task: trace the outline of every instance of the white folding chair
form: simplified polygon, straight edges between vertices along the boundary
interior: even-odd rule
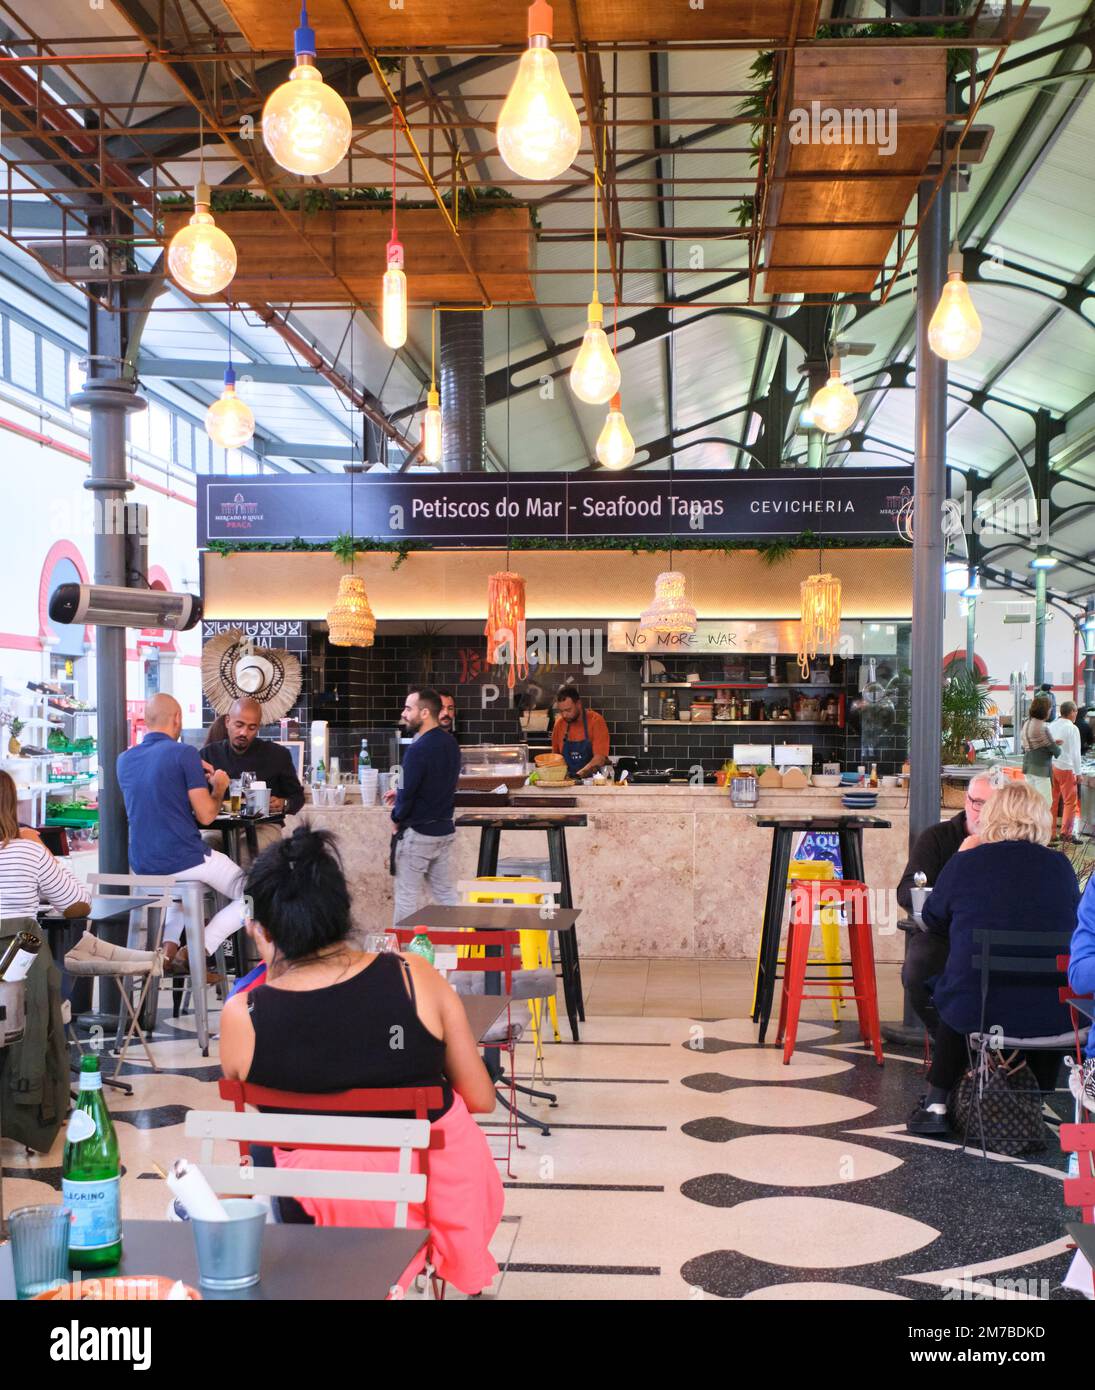
[[[214,1191],[221,1195],[340,1199],[395,1203],[394,1227],[406,1228],[409,1203],[425,1202],[427,1174],[411,1172],[412,1152],[430,1148],[430,1125],[428,1120],[297,1114],[293,1115],[247,1112],[190,1110],[185,1121],[185,1136],[202,1141],[199,1165]],[[263,1167],[242,1163],[216,1164],[213,1145],[218,1141],[266,1145],[328,1146],[396,1150],[400,1153],[397,1173]]]
[[[162,950],[142,951],[116,946],[85,930],[80,940],[64,957],[64,969],[75,978],[108,978],[117,980],[119,995],[129,1020],[120,1041],[117,1060],[111,1081],[118,1077],[135,1034],[140,1041],[152,1070],[159,1071],[140,1021],[141,1012],[150,989],[163,972]],[[131,998],[129,982],[138,979],[142,980],[135,999]],[[119,1033],[123,1021],[119,1018]],[[165,905],[162,899],[156,906]]]

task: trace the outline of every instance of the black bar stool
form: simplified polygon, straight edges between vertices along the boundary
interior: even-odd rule
[[[565,828],[585,828],[588,822],[585,814],[575,812],[559,815],[549,814],[504,816],[471,813],[460,816],[455,823],[460,828],[481,828],[477,873],[480,878],[497,876],[502,831],[536,831],[546,833],[551,879],[560,883],[559,906],[567,909],[574,906],[565,836]],[[578,943],[575,928],[558,932],[560,966],[566,1008],[574,1041],[579,1041],[579,1022],[585,1022]]]

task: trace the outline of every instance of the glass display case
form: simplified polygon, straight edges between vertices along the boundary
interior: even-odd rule
[[[524,785],[528,774],[528,745],[524,743],[503,745],[487,744],[461,746],[461,773],[458,787],[468,790],[492,790],[502,784],[511,790]]]

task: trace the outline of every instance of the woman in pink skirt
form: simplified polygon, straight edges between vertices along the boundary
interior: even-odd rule
[[[488,1248],[503,1211],[502,1185],[485,1139],[471,1115],[494,1110],[495,1093],[458,996],[434,968],[417,956],[361,952],[350,944],[350,896],[328,833],[301,828],[254,861],[245,890],[253,905],[252,936],[267,965],[266,981],[229,999],[222,1014],[221,1059],[225,1076],[280,1090],[319,1094],[361,1088],[441,1087],[444,1103],[428,1117],[443,1139],[422,1161],[428,1178],[426,1203],[409,1208],[408,1226],[431,1230],[431,1258],[438,1276],[469,1295],[488,1287],[499,1270]],[[277,1199],[278,1219],[323,1225],[391,1227],[395,1204],[308,1198],[300,1201]],[[252,1146],[253,1161],[287,1168],[396,1171],[399,1155],[393,1151],[265,1150]],[[403,1289],[426,1262],[423,1251],[398,1283]]]

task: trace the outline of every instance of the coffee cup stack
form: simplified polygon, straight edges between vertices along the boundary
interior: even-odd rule
[[[376,804],[379,784],[379,773],[377,769],[372,767],[366,767],[359,770],[359,781],[362,805],[367,806]]]

